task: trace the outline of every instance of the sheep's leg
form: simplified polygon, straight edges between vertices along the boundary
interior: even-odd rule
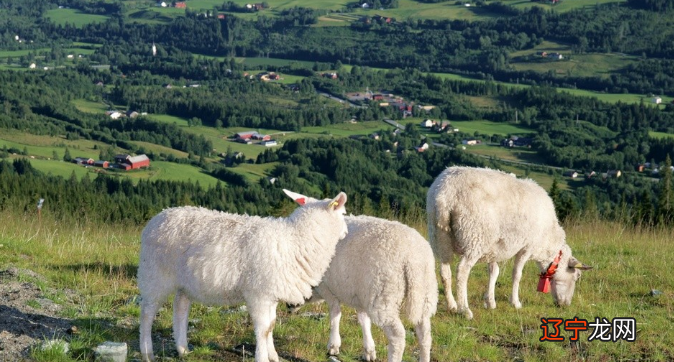
[[[457,311],[457,303],[453,296],[452,287],[452,279],[451,264],[442,262],[440,266],[440,271],[442,282],[444,287],[448,310],[453,312]]]
[[[175,294],[173,309],[173,333],[177,351],[179,356],[182,357],[188,353],[187,334],[188,318],[190,306],[190,299],[183,293],[179,291]]]
[[[275,302],[270,308],[269,313],[271,324],[270,330],[267,339],[268,356],[270,361],[278,361],[279,359],[278,355],[275,349],[273,341],[273,329],[275,325],[276,321],[276,313],[277,305]]]
[[[415,330],[418,346],[419,344],[419,355],[420,353],[419,362],[430,362],[430,352],[432,343],[431,330],[431,322],[430,317],[425,317],[415,326]]]
[[[495,287],[496,283],[499,273],[499,268],[498,263],[494,262],[488,263],[489,280],[488,289],[484,296],[485,304],[485,308],[492,309],[496,309],[495,294]]]
[[[529,255],[525,253],[518,253],[515,258],[514,263],[512,275],[512,292],[510,302],[516,309],[520,309],[522,306],[519,297],[519,284],[521,279],[523,267],[528,259]]]
[[[375,343],[372,336],[371,327],[371,320],[368,314],[362,311],[358,311],[357,315],[359,324],[360,324],[362,330],[363,338],[364,353],[363,358],[366,361],[376,361],[376,354]]]
[[[405,330],[403,325],[400,319],[396,317],[397,318],[392,319],[390,323],[382,326],[384,332],[387,337],[389,342],[388,349],[388,362],[398,362],[402,361],[403,353],[405,346]]]
[[[274,326],[270,313],[271,308],[276,306],[276,303],[260,300],[255,300],[250,302],[247,301],[251,318],[253,322],[256,340],[255,362],[263,362],[278,361],[278,356],[269,356],[268,342]],[[276,357],[276,359],[271,359],[271,357]]]
[[[141,304],[140,331],[140,349],[142,361],[155,361],[154,357],[151,332],[152,330],[152,325],[160,305],[156,300],[150,300],[148,296],[143,296]]]
[[[330,318],[330,334],[328,344],[328,355],[338,355],[340,352],[341,343],[340,330],[341,310],[339,302],[335,300],[329,302]]]
[[[457,276],[457,292],[458,312],[464,314],[467,319],[473,319],[473,314],[469,307],[467,293],[467,288],[468,278],[471,270],[475,263],[475,261],[469,260],[463,256],[460,261],[458,265]]]

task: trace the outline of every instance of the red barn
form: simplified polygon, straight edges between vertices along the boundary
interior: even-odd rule
[[[150,161],[148,157],[144,154],[136,156],[132,156],[124,154],[115,156],[115,162],[119,165],[126,170],[133,169],[138,169],[144,167],[150,167]]]
[[[186,8],[186,3],[184,2],[175,2],[174,5],[175,8]]]

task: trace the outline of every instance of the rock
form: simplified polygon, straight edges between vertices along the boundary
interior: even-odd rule
[[[60,353],[66,355],[69,351],[69,344],[66,342],[62,340],[58,339],[53,339],[55,340],[49,340],[45,341],[40,345],[40,349],[44,351],[47,350]]]
[[[127,343],[121,343],[106,341],[94,349],[95,355],[96,355],[95,360],[102,362],[125,362],[127,355]]]

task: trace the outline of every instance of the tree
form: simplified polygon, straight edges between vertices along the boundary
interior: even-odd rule
[[[65,152],[63,158],[63,160],[67,162],[71,162],[72,161],[72,157],[68,148],[66,146]]]
[[[661,168],[657,209],[657,219],[658,223],[666,225],[671,224],[674,214],[674,195],[672,191],[672,172],[671,168],[672,162],[668,153],[664,164]]]

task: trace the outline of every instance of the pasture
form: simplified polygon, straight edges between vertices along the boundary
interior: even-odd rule
[[[60,9],[52,9],[47,11],[45,15],[47,18],[56,24],[61,25],[70,24],[76,27],[81,27],[88,24],[107,21],[109,17],[103,15],[87,14],[75,9],[62,8]]]
[[[487,285],[487,272],[483,265],[474,268],[469,279],[468,298],[476,317],[470,321],[446,311],[442,287],[437,315],[432,319],[432,357],[434,361],[570,361],[633,360],[666,361],[674,359],[674,331],[671,327],[671,312],[674,308],[674,280],[667,273],[669,262],[674,256],[668,246],[674,235],[672,230],[639,229],[587,218],[566,223],[567,240],[577,257],[595,268],[584,273],[577,285],[572,305],[564,308],[555,307],[549,295],[535,292],[539,272],[532,261],[525,265],[521,286],[522,309],[515,310],[509,303],[512,261],[503,263],[496,289],[497,310],[482,309],[482,295]],[[0,226],[0,265],[29,269],[45,277],[41,281],[29,276],[22,277],[25,283],[39,283],[41,289],[47,291],[72,290],[78,302],[74,304],[60,292],[45,292],[44,297],[61,306],[60,318],[69,320],[81,332],[74,335],[58,335],[70,341],[73,354],[60,357],[59,362],[93,358],[92,348],[105,339],[129,344],[129,358],[138,359],[138,323],[139,307],[133,301],[138,295],[135,276],[138,263],[140,226],[95,224],[84,221],[65,224],[44,212],[40,223],[35,222],[33,212],[15,213],[3,210],[0,215],[4,222]],[[183,361],[252,360],[252,356],[243,357],[232,352],[244,342],[248,352],[254,336],[248,314],[236,306],[208,307],[195,302],[190,312],[188,340],[194,350]],[[283,305],[279,306],[273,342],[284,359],[294,361],[324,361],[329,327],[326,305],[306,305],[296,314],[290,314]],[[579,332],[579,341],[571,342],[572,331],[559,327],[563,342],[543,342],[542,318],[572,319],[576,317],[591,324],[605,317],[610,325],[617,318],[634,318],[636,338],[632,342],[619,337],[615,343],[589,339],[594,329]],[[341,326],[342,348],[339,361],[358,362],[362,349],[360,331],[353,309],[344,308]],[[153,329],[156,340],[155,354],[163,360],[176,360],[171,334],[171,300],[159,313]],[[407,340],[404,362],[415,361],[417,347],[410,324],[406,324]],[[379,358],[386,360],[386,340],[381,330],[375,326],[373,332]],[[426,235],[424,219],[401,220]],[[32,357],[40,357],[36,349]]]
[[[477,132],[483,135],[491,135],[495,134],[504,136],[509,135],[525,135],[531,133],[533,131],[521,126],[511,123],[501,123],[482,120],[475,120],[473,121],[451,121],[452,127],[454,128],[458,128],[460,132],[468,135],[472,135]]]

